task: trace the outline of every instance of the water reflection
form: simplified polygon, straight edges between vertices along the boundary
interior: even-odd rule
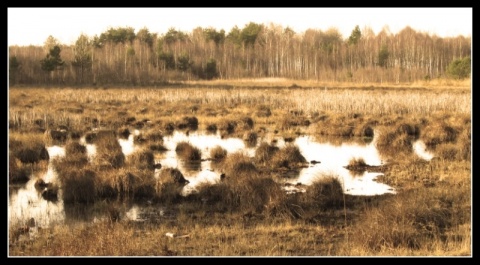
[[[21,188],[10,194],[9,206],[8,211],[8,216],[10,224],[22,224],[33,217],[38,226],[45,226],[56,223],[61,223],[65,219],[65,215],[63,202],[60,197],[59,200],[55,202],[48,201],[42,198],[41,194],[34,187],[36,181],[35,177],[26,183],[25,187]]]
[[[432,159],[434,157],[433,153],[427,151],[425,143],[422,141],[418,140],[413,143],[413,148],[415,153],[421,158],[428,161]]]

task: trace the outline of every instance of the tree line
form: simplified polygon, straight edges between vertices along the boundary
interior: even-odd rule
[[[453,78],[469,77],[471,60],[471,37],[461,36],[444,38],[417,31],[408,26],[394,35],[385,27],[376,35],[368,26],[361,29],[357,25],[345,40],[335,27],[327,30],[309,29],[302,33],[272,23],[267,25],[250,22],[242,28],[235,26],[227,33],[222,29],[196,27],[192,32],[183,32],[172,27],[164,34],[152,33],[146,27],[136,31],[131,27],[110,28],[99,35],[89,36],[81,33],[73,45],[64,45],[52,36],[48,37],[43,46],[9,46],[9,85],[59,85],[94,85],[109,84],[148,85],[181,80],[281,77],[285,78],[340,82],[412,82],[417,80],[448,77]]]

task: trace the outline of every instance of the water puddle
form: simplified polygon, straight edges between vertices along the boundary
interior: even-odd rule
[[[172,135],[163,137],[163,145],[168,150],[155,155],[155,161],[163,166],[159,169],[155,169],[154,176],[158,177],[161,171],[166,168],[177,168],[189,182],[180,193],[185,196],[195,191],[200,184],[214,184],[219,182],[222,172],[213,169],[210,154],[211,149],[220,146],[229,154],[241,151],[254,158],[256,148],[263,142],[274,142],[278,148],[284,148],[290,144],[297,146],[302,154],[308,162],[308,166],[291,171],[290,176],[280,181],[286,184],[284,188],[287,193],[305,192],[308,186],[325,177],[337,177],[342,184],[345,194],[366,196],[397,193],[393,188],[375,180],[383,173],[366,170],[362,171],[352,171],[345,168],[353,158],[362,159],[368,166],[383,166],[384,162],[375,146],[375,141],[365,144],[346,143],[339,145],[317,142],[312,136],[302,136],[297,138],[292,142],[287,143],[280,137],[273,135],[268,135],[257,140],[257,145],[253,147],[247,147],[243,139],[235,138],[222,138],[220,134],[208,134],[201,132],[193,132],[187,133],[176,130]],[[31,180],[22,187],[10,189],[8,214],[9,222],[23,224],[33,218],[40,227],[64,222],[70,219],[76,220],[84,218],[86,222],[108,217],[108,211],[97,211],[96,215],[90,213],[93,209],[83,209],[68,206],[66,210],[61,196],[55,201],[44,200],[35,185],[36,180],[40,178],[49,183],[54,183],[57,176],[50,161],[47,171],[42,173],[34,173]],[[165,208],[159,206],[131,204],[122,206],[122,218],[127,220],[138,221],[166,218],[171,216]],[[195,161],[184,161],[177,156],[176,147],[179,142],[187,142],[200,150],[202,159]],[[134,135],[141,133],[137,131],[126,139],[117,139],[126,157],[131,155],[142,148],[134,143]],[[429,160],[433,158],[433,154],[427,152],[425,146],[421,141],[416,141],[412,147],[416,154],[422,159]],[[51,160],[65,155],[65,148],[61,146],[51,146],[47,147]],[[95,158],[96,150],[95,144],[87,144],[84,137],[79,141],[86,146],[88,156],[91,162]]]

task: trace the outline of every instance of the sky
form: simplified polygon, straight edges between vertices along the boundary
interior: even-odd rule
[[[101,34],[110,28],[125,27],[132,27],[136,32],[145,27],[152,33],[165,34],[170,27],[189,33],[196,27],[224,29],[227,34],[234,26],[242,28],[250,22],[268,25],[270,23],[292,28],[296,33],[301,33],[308,29],[328,30],[335,27],[346,39],[350,34],[357,24],[361,29],[368,26],[377,35],[386,25],[393,35],[408,26],[419,32],[424,32],[441,37],[472,36],[472,20],[473,8],[318,8],[314,7],[306,8],[41,8],[8,8],[7,13],[8,45],[42,45],[50,35],[57,39],[60,43],[68,45],[73,44],[82,33],[91,37]]]

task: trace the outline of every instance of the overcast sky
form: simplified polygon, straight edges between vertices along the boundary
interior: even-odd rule
[[[223,29],[228,33],[235,25],[242,28],[250,22],[267,24],[271,22],[284,27],[288,26],[298,33],[303,33],[307,28],[325,30],[334,27],[338,29],[344,38],[348,37],[355,26],[359,25],[361,29],[366,26],[371,28],[375,34],[379,33],[384,26],[388,26],[392,33],[397,33],[408,25],[417,31],[425,32],[443,37],[451,37],[460,35],[472,36],[472,18],[473,8],[8,8],[8,45],[43,45],[48,36],[52,35],[63,44],[73,44],[82,33],[92,37],[98,35],[112,27],[133,27],[136,32],[145,26],[152,33],[164,34],[172,27],[188,33],[197,27],[213,27],[218,30]]]

